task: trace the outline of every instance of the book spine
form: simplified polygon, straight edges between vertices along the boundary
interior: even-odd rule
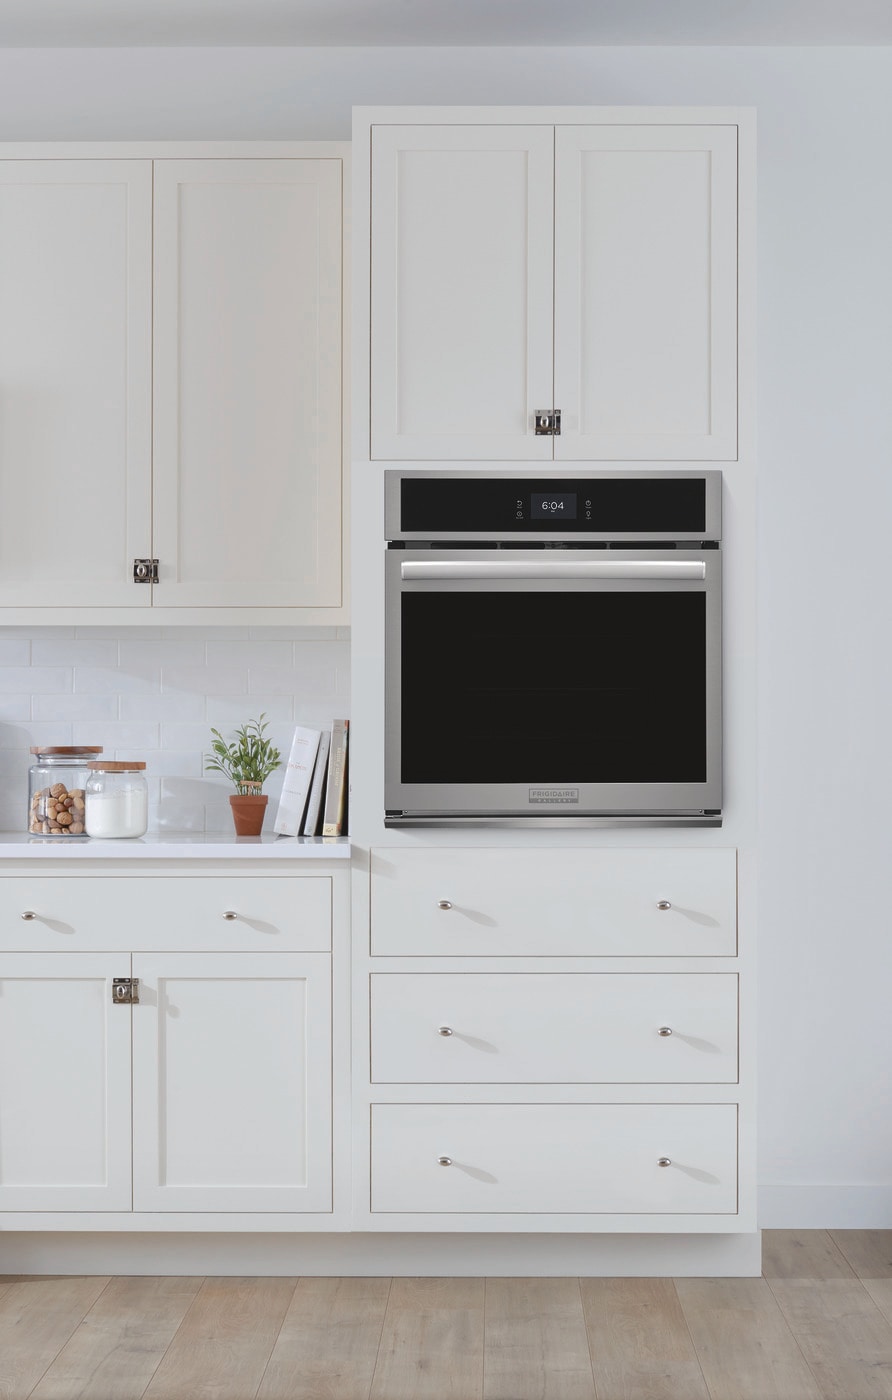
[[[322,802],[327,774],[327,766],[331,742],[331,731],[324,731],[321,736],[307,806],[307,812],[303,830],[304,836],[315,836],[319,825]]]
[[[287,765],[278,809],[274,827],[275,832],[280,835],[297,836],[301,830],[313,769],[322,731],[302,727],[298,727],[295,732]]]
[[[322,835],[327,836],[337,836],[342,834],[346,801],[347,759],[349,720],[336,720],[332,728],[331,750]]]

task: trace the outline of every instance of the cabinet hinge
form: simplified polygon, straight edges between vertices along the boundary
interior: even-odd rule
[[[119,1005],[132,1005],[139,1004],[139,978],[112,978],[112,1002]]]
[[[133,560],[133,581],[137,583],[158,583],[158,559],[140,559]]]
[[[558,436],[561,432],[561,409],[537,410],[535,414],[535,435],[545,435]]]

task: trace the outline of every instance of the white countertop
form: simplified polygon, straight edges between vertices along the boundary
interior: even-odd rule
[[[130,839],[52,838],[35,837],[26,833],[0,833],[0,859],[58,859],[67,860],[124,859],[265,860],[349,860],[351,853],[349,838],[301,838],[267,836],[239,837],[226,833],[182,833],[164,831]]]

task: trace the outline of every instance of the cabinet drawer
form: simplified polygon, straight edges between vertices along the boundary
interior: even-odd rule
[[[503,1105],[375,1105],[372,1110],[372,1212],[427,1213],[702,1214],[736,1213],[737,1110],[735,1104],[683,1105]]]
[[[42,876],[0,878],[0,947],[8,949],[67,951],[107,949],[257,951],[328,951],[331,944],[331,882],[329,877],[268,878],[219,875],[147,878],[110,876],[74,878]]]
[[[730,973],[658,974],[387,974],[371,976],[372,1081],[382,1083],[731,1083],[737,1080],[737,976]]]
[[[731,849],[624,850],[382,849],[371,853],[371,950],[374,955],[417,956],[733,956],[736,951],[736,852]]]

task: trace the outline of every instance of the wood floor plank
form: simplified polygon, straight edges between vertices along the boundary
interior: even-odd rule
[[[712,1400],[823,1400],[822,1394],[798,1347],[766,1279],[678,1279],[675,1283],[683,1311]]]
[[[578,1280],[562,1278],[487,1278],[485,1288],[484,1400],[526,1400],[526,1396],[541,1400],[595,1400],[595,1390],[580,1290]]]
[[[0,1400],[21,1400],[29,1394],[108,1284],[109,1280],[106,1276],[85,1278],[70,1277],[58,1279],[32,1278],[10,1284],[0,1299]]]
[[[830,1235],[834,1242],[841,1250],[859,1278],[864,1279],[877,1279],[892,1278],[892,1230],[831,1230]]]
[[[219,1278],[208,1279],[203,1283],[144,1395],[150,1400],[254,1400],[295,1289],[295,1278]]]
[[[767,1230],[762,1233],[763,1276],[770,1279],[803,1279],[854,1278],[855,1274],[845,1257],[826,1230]]]
[[[859,1280],[826,1279],[822,1280],[776,1280],[770,1285],[786,1320],[826,1400],[892,1400],[892,1327]]]
[[[484,1280],[472,1278],[398,1278],[392,1282],[370,1400],[482,1400],[484,1325]]]
[[[670,1279],[633,1278],[613,1279],[581,1279],[581,1289],[598,1400],[709,1400],[709,1395],[674,1284]]]
[[[877,1280],[862,1280],[863,1284],[877,1306],[891,1324],[892,1322],[892,1278]]]
[[[204,1280],[200,1278],[121,1277],[112,1279],[31,1394],[32,1400],[140,1400]]]
[[[299,1280],[276,1342],[258,1394],[258,1400],[336,1400],[368,1400],[378,1354],[390,1288],[390,1280],[377,1278],[308,1278]]]

